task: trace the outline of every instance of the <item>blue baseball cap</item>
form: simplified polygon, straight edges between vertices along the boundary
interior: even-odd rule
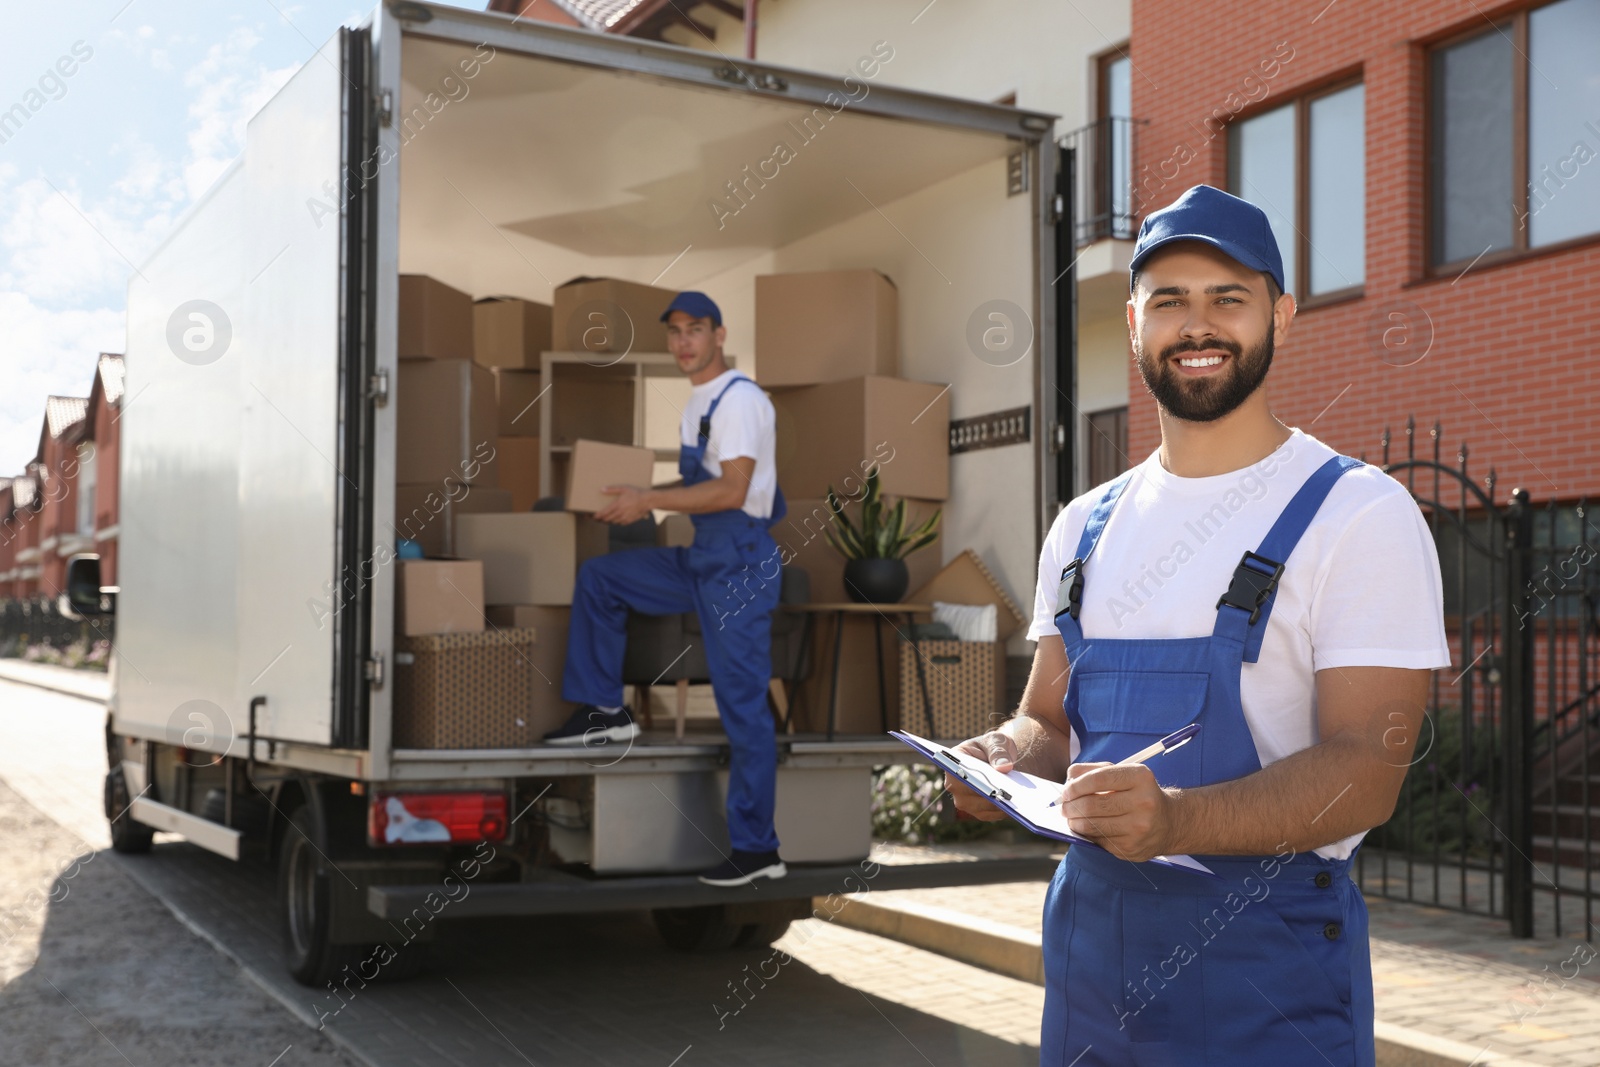
[[[719,306],[701,291],[683,291],[678,293],[660,317],[660,321],[666,322],[674,311],[682,311],[694,318],[710,318],[717,327],[723,326]]]
[[[1257,205],[1202,183],[1188,189],[1174,203],[1147,216],[1141,225],[1130,265],[1130,292],[1142,264],[1157,250],[1178,241],[1198,241],[1216,248],[1248,268],[1269,274],[1282,292],[1285,288],[1283,267],[1279,248],[1266,215]]]

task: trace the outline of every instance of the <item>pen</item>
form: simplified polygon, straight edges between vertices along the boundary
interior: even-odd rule
[[[1193,723],[1170,734],[1151,745],[1118,762],[1116,766],[1140,765],[1152,757],[1172,751],[1191,740],[1200,729],[1200,724]]]
[[[1141,765],[1152,757],[1172,751],[1184,745],[1196,735],[1200,728],[1200,723],[1191,723],[1115,764],[1117,766]],[[1049,807],[1055,807],[1060,801],[1052,801]]]

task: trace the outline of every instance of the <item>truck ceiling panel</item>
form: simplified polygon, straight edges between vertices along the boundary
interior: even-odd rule
[[[843,93],[872,93],[871,81],[840,82],[837,112],[768,94],[731,91],[499,51],[483,62],[488,50],[430,38],[406,37],[400,107],[402,240],[408,263],[452,257],[464,236],[481,239],[491,223],[536,266],[574,263],[573,257],[638,258],[664,264],[692,245],[701,269],[720,268],[897,201],[901,197],[1015,151],[1019,143],[1001,135],[864,114]],[[569,267],[555,266],[548,280],[560,283]]]

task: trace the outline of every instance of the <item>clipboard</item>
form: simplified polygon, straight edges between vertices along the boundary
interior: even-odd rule
[[[999,772],[986,763],[962,756],[937,743],[904,731],[888,731],[892,736],[944,771],[959,778],[1024,827],[1036,835],[1103,850],[1104,846],[1071,832],[1061,808],[1057,804],[1063,785],[1022,771]],[[1215,873],[1192,857],[1182,854],[1154,857],[1149,862],[1215,878]]]

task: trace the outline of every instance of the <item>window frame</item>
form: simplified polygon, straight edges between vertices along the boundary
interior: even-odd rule
[[[1529,143],[1529,20],[1533,12],[1552,5],[1560,0],[1546,0],[1492,19],[1482,18],[1472,25],[1427,43],[1423,49],[1422,80],[1422,128],[1423,280],[1461,277],[1470,269],[1507,263],[1600,243],[1600,230],[1539,246],[1529,244]],[[1509,248],[1483,253],[1479,257],[1437,262],[1433,258],[1438,227],[1434,141],[1437,126],[1434,85],[1434,64],[1441,51],[1495,31],[1507,33],[1512,43],[1512,143],[1511,147],[1512,185],[1512,244]]]
[[[1308,290],[1310,283],[1310,242],[1307,232],[1310,216],[1310,109],[1312,103],[1327,96],[1365,84],[1364,69],[1340,72],[1301,90],[1288,100],[1269,96],[1258,106],[1242,112],[1229,122],[1223,142],[1224,170],[1229,191],[1233,192],[1234,148],[1234,127],[1283,107],[1294,107],[1295,155],[1295,247],[1292,251],[1295,278],[1301,287]],[[1365,289],[1367,244],[1363,241],[1362,282],[1316,294],[1293,293],[1298,311],[1310,310],[1363,297]],[[1364,160],[1366,144],[1366,97],[1363,91],[1362,130]],[[1363,162],[1363,204],[1366,200],[1366,185],[1370,168]],[[1362,212],[1362,226],[1366,224],[1366,212]]]

